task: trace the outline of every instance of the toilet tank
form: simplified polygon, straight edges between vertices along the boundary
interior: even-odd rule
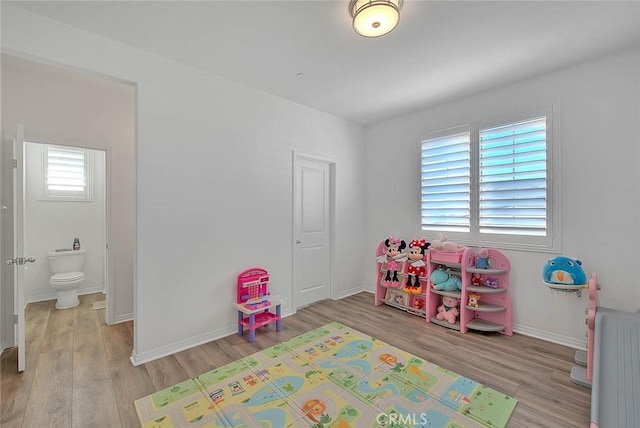
[[[85,250],[78,250],[74,251],[48,252],[48,258],[51,275],[60,273],[75,272],[82,272],[83,270],[85,258]]]

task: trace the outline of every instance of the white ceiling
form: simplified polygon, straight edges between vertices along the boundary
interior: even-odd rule
[[[412,111],[554,70],[611,52],[640,45],[640,1],[429,1],[405,0],[399,26],[388,35],[373,39],[362,38],[352,31],[347,1],[237,1],[67,1],[32,1],[7,3],[198,68],[322,111],[365,124]]]

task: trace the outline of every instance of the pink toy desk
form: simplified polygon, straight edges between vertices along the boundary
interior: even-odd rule
[[[244,327],[249,329],[249,343],[255,342],[255,330],[260,327],[275,322],[277,332],[281,332],[281,306],[282,302],[279,298],[273,297],[269,297],[268,285],[269,281],[269,273],[264,269],[255,267],[246,270],[238,275],[237,286],[237,301],[233,305],[238,312],[238,335],[242,336]],[[275,309],[275,313],[270,312],[271,309]]]

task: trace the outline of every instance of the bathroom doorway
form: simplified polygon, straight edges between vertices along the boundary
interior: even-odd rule
[[[136,248],[136,97],[137,88],[135,83],[32,58],[28,59],[2,53],[0,57],[2,65],[2,135],[10,137],[2,140],[3,166],[2,205],[2,252],[5,258],[14,257],[12,248],[14,233],[12,177],[10,163],[12,159],[11,136],[15,137],[20,124],[24,124],[24,141],[99,150],[105,157],[106,185],[106,205],[104,219],[108,238],[104,242],[106,272],[104,279],[106,294],[106,323],[110,325],[134,320],[134,264]],[[20,333],[14,327],[14,314],[24,313],[16,296],[14,266],[4,265],[2,272],[0,327],[0,350],[15,347]],[[72,247],[73,238],[80,238],[81,249],[91,250],[92,238],[75,237],[75,232],[68,232],[71,236],[62,238],[51,249]],[[35,264],[45,278],[49,273],[47,255],[45,251],[38,258],[37,262],[29,264],[25,273],[36,277]],[[34,300],[47,298],[42,292],[29,297]],[[33,228],[27,221],[28,234]],[[90,286],[90,280],[86,278],[84,284]]]
[[[69,141],[54,141],[47,137],[24,143],[24,250],[37,260],[25,271],[24,284],[27,303],[57,299],[57,293],[49,284],[50,272],[48,262],[48,253],[62,250],[85,249],[85,260],[83,270],[86,279],[78,286],[78,294],[104,293],[105,298],[99,306],[106,307],[108,277],[107,244],[107,184],[106,151],[87,148],[76,145],[63,145]]]

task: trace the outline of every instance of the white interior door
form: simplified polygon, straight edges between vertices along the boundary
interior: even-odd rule
[[[331,163],[324,160],[298,154],[294,154],[294,208],[293,291],[294,306],[298,308],[331,297]]]
[[[28,263],[32,263],[36,260],[31,257],[25,257],[24,250],[24,196],[23,192],[24,186],[24,162],[23,158],[24,140],[24,128],[23,124],[18,124],[16,136],[13,140],[13,182],[12,186],[13,218],[13,253],[7,264],[13,265],[14,291],[14,312],[17,316],[15,327],[15,334],[18,351],[18,371],[21,372],[25,370],[26,354],[25,321],[25,311],[26,301],[24,285],[24,271]]]

